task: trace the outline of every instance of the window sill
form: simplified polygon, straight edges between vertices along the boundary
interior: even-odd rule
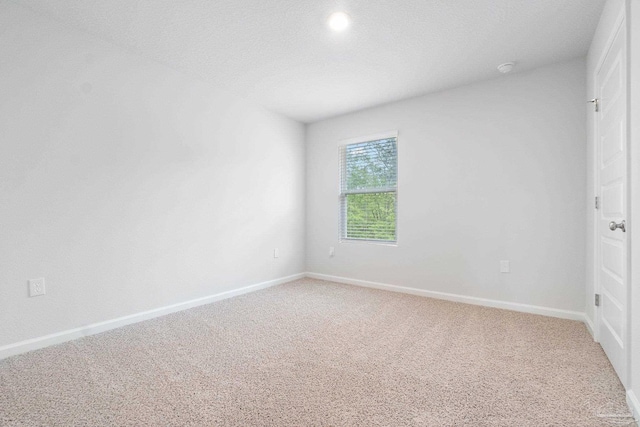
[[[380,241],[376,240],[356,239],[341,239],[340,238],[339,243],[356,244],[366,244],[384,246],[397,247],[398,245],[397,241]]]

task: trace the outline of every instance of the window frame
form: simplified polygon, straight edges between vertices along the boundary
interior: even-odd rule
[[[398,246],[399,238],[399,223],[398,219],[399,205],[399,144],[398,131],[395,130],[368,135],[340,140],[338,144],[338,166],[339,170],[338,181],[338,215],[339,219],[338,228],[338,239],[339,243],[370,244],[388,246]],[[360,194],[373,193],[365,189],[361,192],[355,192],[343,193],[342,188],[344,176],[346,172],[346,159],[343,157],[347,154],[345,147],[349,145],[395,138],[396,150],[396,178],[395,195],[396,199],[395,208],[395,240],[368,239],[350,238],[343,236],[343,230],[346,235],[346,226],[347,216],[343,214],[343,199],[348,194]]]

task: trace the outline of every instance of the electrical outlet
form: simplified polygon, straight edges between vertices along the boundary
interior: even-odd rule
[[[334,247],[330,247],[329,250],[329,257],[334,257],[335,253],[335,251]]]
[[[37,279],[33,279],[29,280],[29,296],[32,297],[43,295],[45,295],[46,291],[45,286],[45,279],[43,278],[39,278]]]
[[[273,254],[274,258],[279,258],[279,250],[276,248],[275,247]]]
[[[510,271],[510,261],[506,260],[501,260],[500,263],[500,272],[503,273],[509,273]]]

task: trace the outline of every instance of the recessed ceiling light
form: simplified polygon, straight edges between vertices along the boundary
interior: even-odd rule
[[[497,68],[499,72],[503,73],[504,74],[511,72],[513,70],[515,63],[513,62],[509,62],[501,64],[497,67]]]
[[[350,23],[350,17],[346,13],[342,12],[335,12],[329,16],[328,23],[329,27],[334,31],[341,32],[345,30],[349,27]]]

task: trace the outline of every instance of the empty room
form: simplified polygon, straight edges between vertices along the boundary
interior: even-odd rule
[[[640,415],[640,243],[640,167],[640,0],[182,0],[0,0],[0,426],[437,426],[637,426]]]

